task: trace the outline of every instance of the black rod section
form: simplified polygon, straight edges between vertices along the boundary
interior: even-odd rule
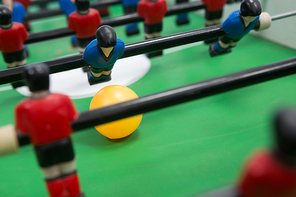
[[[33,20],[45,18],[55,16],[61,15],[65,14],[60,9],[56,9],[54,10],[46,10],[35,13],[27,14],[24,19],[24,21],[28,21]],[[90,7],[96,9],[97,9],[114,5],[121,4],[121,1],[117,0],[103,0],[105,1],[93,2],[91,3]]]
[[[79,130],[124,118],[161,109],[182,103],[218,94],[248,86],[274,79],[282,77],[296,73],[296,58],[281,61],[235,73],[212,79],[173,89],[150,95],[129,101],[122,103],[98,109],[81,113],[76,121],[72,125],[73,130]]]
[[[152,52],[161,50],[182,45],[214,38],[226,35],[221,25],[212,26],[190,31],[180,33],[157,38],[147,40],[139,42],[128,44],[125,46],[125,50],[122,58]],[[49,66],[51,73],[55,73],[81,67],[87,66],[87,64],[84,60],[81,54],[77,54],[69,56],[42,62]],[[0,70],[0,85],[3,84],[18,81],[22,79],[21,74],[23,70],[24,66],[18,66],[20,67],[11,68],[3,70]]]
[[[31,5],[41,5],[46,4],[52,2],[57,2],[57,0],[35,0],[31,2]]]
[[[75,32],[74,32],[68,28],[61,28],[53,30],[52,30],[35,33],[30,34],[25,42],[25,44],[30,44],[43,41],[59,38],[68,36],[75,35]],[[113,27],[144,21],[145,20],[136,13],[133,14],[130,14],[118,17],[107,19],[102,19],[102,24],[100,25],[109,25]],[[169,7],[168,11],[165,16],[169,16],[186,12],[194,11],[196,10],[203,9],[207,6],[201,2],[195,2],[191,3],[184,3]]]
[[[82,130],[87,128],[106,123],[128,117],[157,110],[198,99],[237,89],[286,76],[296,73],[296,58],[293,58],[282,61],[273,63],[239,72],[199,82],[169,90],[121,103],[105,107],[89,111],[81,112],[77,120],[76,120],[70,125],[74,131]],[[19,135],[18,139],[20,146],[29,144],[29,140],[27,136]],[[233,193],[233,187],[226,191],[227,195]],[[217,197],[223,197],[218,195],[217,195]],[[219,194],[225,194],[224,193],[217,193]]]

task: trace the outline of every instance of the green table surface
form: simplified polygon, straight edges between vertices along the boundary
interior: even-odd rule
[[[270,133],[272,113],[280,107],[288,105],[295,105],[296,97],[295,85],[296,75],[290,76],[237,90],[145,114],[139,128],[129,137],[121,141],[110,141],[92,128],[83,131],[72,135],[76,152],[77,168],[80,178],[82,188],[87,197],[106,196],[170,196],[174,197],[193,196],[230,184],[235,184],[248,157],[256,150],[273,146]],[[173,50],[166,50],[163,57],[151,59],[151,68],[147,75],[129,87],[135,91],[139,96],[143,96],[200,81],[295,57],[296,51],[256,37],[249,35],[240,41],[237,47],[229,54],[213,58],[209,56],[207,45],[200,43],[194,46],[177,48]],[[0,158],[0,196],[12,197],[47,196],[42,174],[36,161],[32,146],[29,145],[20,149],[18,153]],[[78,50],[70,48],[70,37],[51,41],[29,45],[30,56],[28,63],[38,62],[70,54],[75,54]],[[0,126],[14,123],[14,106],[25,98],[7,85],[1,85],[0,90]],[[178,27],[175,23],[176,16],[168,17],[164,20],[163,35],[167,35],[204,27],[204,18],[190,12],[190,24]],[[64,16],[60,16],[32,22],[32,28],[34,32],[66,26],[66,20]],[[130,43],[143,40],[144,36],[142,22],[140,28],[141,34],[131,37],[127,37],[124,32],[124,27],[115,27],[117,34],[125,43]],[[79,112],[88,110],[91,98],[73,100]],[[112,16],[122,16],[122,8],[114,5],[111,9]],[[1,69],[6,68],[1,56]]]

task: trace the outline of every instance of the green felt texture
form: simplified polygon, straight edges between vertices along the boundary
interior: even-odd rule
[[[192,196],[236,182],[239,177],[243,164],[253,151],[259,148],[266,148],[271,146],[272,142],[270,133],[272,114],[278,107],[295,104],[296,94],[294,90],[296,77],[290,76],[237,90],[168,108],[144,114],[142,122],[138,129],[129,137],[121,141],[112,142],[91,128],[72,135],[76,152],[77,167],[80,178],[82,189],[88,197],[104,196],[153,196],[158,197],[169,196],[173,197],[186,196]],[[160,58],[151,59],[152,66],[147,75],[137,82],[129,86],[140,96],[143,96],[200,81],[295,57],[296,51],[284,47],[256,37],[249,35],[242,39],[232,53],[211,58],[208,52],[208,45],[202,44],[167,54]],[[32,146],[21,147],[18,154],[9,155],[0,158],[0,196],[12,197],[46,196],[46,191],[42,175],[36,161]],[[70,37],[28,46],[32,57],[28,58],[29,63],[42,61],[64,55],[77,53],[75,49],[70,48]],[[15,105],[25,98],[13,90],[0,91],[0,105],[1,113],[0,126],[13,123],[14,109]],[[162,36],[203,27],[203,18],[192,13],[190,17],[191,21],[189,25],[179,27],[175,25],[175,17],[165,18]],[[37,32],[42,30],[63,27],[67,24],[64,16],[32,22],[32,29]],[[124,27],[115,28],[118,36],[126,43],[130,43],[143,40],[143,24],[140,25],[141,34],[130,38],[124,35]],[[73,100],[79,112],[88,110],[91,98]],[[123,13],[121,6],[113,6],[111,10],[112,16],[119,16]],[[1,62],[1,70],[5,67]],[[0,88],[7,87],[3,84]]]

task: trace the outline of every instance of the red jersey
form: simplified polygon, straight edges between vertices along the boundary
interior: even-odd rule
[[[50,94],[44,98],[36,99],[30,98],[25,100],[18,105],[16,109],[16,128],[22,133],[30,135],[31,142],[35,145],[43,145],[49,143],[68,137],[72,132],[70,124],[76,118],[78,114],[75,109],[70,99],[66,95],[58,94]]]
[[[68,21],[69,27],[70,29],[76,32],[76,36],[79,38],[86,38],[90,37],[95,36],[97,28],[101,25],[101,19],[100,15],[98,11],[94,9],[89,9],[89,13],[85,15],[78,14],[77,11],[73,12],[69,15]]]
[[[25,8],[27,11],[28,6],[31,4],[31,0],[14,0],[14,2],[18,2],[22,4]]]
[[[167,11],[167,5],[166,0],[159,0],[156,2],[152,2],[148,0],[141,0],[138,5],[138,7],[137,11],[139,15],[145,19],[144,22],[146,24],[154,24],[162,22],[163,19]]]
[[[228,0],[202,0],[207,6],[207,11],[217,11],[222,10],[227,1]]]
[[[11,28],[9,29],[1,29],[0,27],[0,48],[3,53],[7,53],[16,52],[21,50],[24,49],[24,41],[27,39],[28,35],[26,30],[23,24],[17,22],[13,22],[13,24]]]
[[[264,152],[260,152],[255,155],[251,160],[247,166],[247,168],[243,178],[239,186],[239,190],[240,194],[244,197],[296,197],[296,167],[288,166],[278,160],[272,153]]]

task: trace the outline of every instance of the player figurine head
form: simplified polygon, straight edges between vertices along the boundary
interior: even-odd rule
[[[262,11],[261,5],[259,1],[257,0],[243,0],[241,4],[240,10],[240,14],[245,17],[250,16],[256,17],[260,15]]]
[[[77,12],[81,14],[87,14],[89,12],[90,2],[89,0],[75,0],[75,4],[77,8]]]
[[[0,5],[0,26],[4,27],[6,26],[10,26],[12,23],[12,12],[8,7],[4,5]]]
[[[38,64],[31,65],[29,66],[25,66],[25,70],[23,74],[23,78],[24,78],[26,83],[28,86],[30,91],[34,93],[34,92],[38,92],[46,90],[50,89],[49,88],[49,69],[47,65],[40,63]]]
[[[100,47],[108,48],[109,47],[113,47],[115,46],[117,42],[117,38],[116,33],[112,27],[107,25],[102,25],[104,26],[99,27],[96,32],[96,37]]]
[[[276,148],[276,152],[280,158],[284,162],[290,164],[296,164],[296,112],[290,109],[283,109],[279,111],[278,111],[275,118],[275,126]]]

